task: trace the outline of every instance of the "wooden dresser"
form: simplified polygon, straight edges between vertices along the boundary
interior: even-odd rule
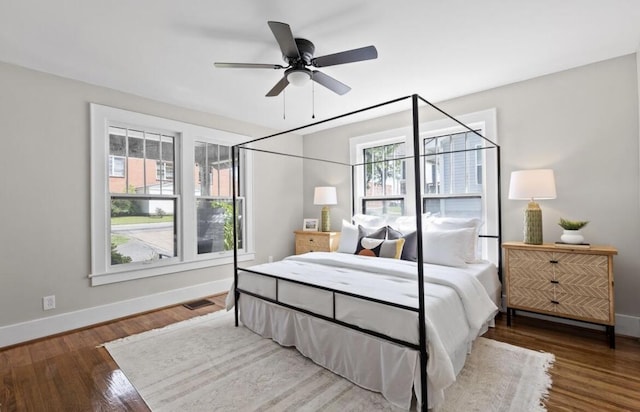
[[[299,254],[316,251],[331,252],[337,251],[340,237],[340,232],[327,232],[305,231],[295,231],[295,253]]]
[[[516,310],[521,310],[586,322],[605,326],[611,348],[615,347],[614,278],[613,271],[613,256],[617,254],[617,250],[609,246],[592,246],[588,248],[558,246],[554,244],[532,245],[519,242],[507,242],[502,245],[505,251],[505,277],[507,300],[507,324],[511,326],[511,319]]]

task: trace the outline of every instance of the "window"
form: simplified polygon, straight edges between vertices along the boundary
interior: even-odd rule
[[[228,146],[203,142],[195,142],[195,162],[194,175],[196,180],[195,189],[197,217],[198,254],[227,251],[233,249],[233,214],[232,193],[233,193],[231,148]],[[244,215],[244,197],[237,196],[236,210],[238,215],[238,235],[239,248],[242,248]],[[242,193],[241,187],[237,186],[237,193]]]
[[[125,157],[112,155],[109,158],[109,177],[125,177]]]
[[[233,259],[232,166],[232,146],[245,140],[239,135],[160,118],[92,104],[91,108],[92,134],[92,263],[91,284],[97,285],[176,272],[214,265],[231,263]],[[236,181],[239,243],[239,259],[253,259],[250,222],[251,203],[243,194],[251,187],[250,154],[236,158],[237,175],[243,178]]]
[[[482,217],[483,178],[481,174],[483,161],[482,138],[473,132],[464,132],[423,138],[424,152],[424,171],[423,210],[431,214],[455,217]]]
[[[405,213],[405,197],[407,193],[406,182],[406,163],[405,142],[399,141],[389,143],[369,145],[362,145],[358,147],[357,163],[363,164],[362,171],[358,174],[361,181],[361,199],[362,213],[373,215],[387,215],[400,216]]]
[[[413,178],[406,179],[407,170],[412,174],[413,164],[412,128],[396,129],[350,139],[352,164],[359,165],[354,168],[354,192],[357,197],[356,213],[391,216],[416,214],[414,183],[419,185],[423,212],[441,216],[478,217],[483,221],[482,233],[496,235],[498,231],[497,200],[497,154],[483,138],[448,119],[420,124],[422,174],[416,183]],[[496,142],[496,118],[495,108],[456,117],[462,122],[492,141]],[[497,245],[483,241],[481,248],[493,257],[498,250]]]

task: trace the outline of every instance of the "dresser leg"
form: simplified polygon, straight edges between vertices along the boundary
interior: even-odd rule
[[[507,326],[511,326],[511,323],[512,309],[511,309],[507,307]]]
[[[615,349],[615,326],[606,326],[606,332],[609,339],[609,342],[610,348]]]

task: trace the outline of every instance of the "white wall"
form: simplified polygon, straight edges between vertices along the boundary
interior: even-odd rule
[[[221,266],[96,287],[89,287],[90,259],[90,167],[89,160],[90,128],[89,103],[92,102],[233,132],[258,138],[273,132],[250,124],[168,105],[120,92],[42,73],[0,62],[0,122],[2,126],[0,176],[0,347],[20,340],[79,326],[92,320],[100,321],[225,290],[232,275],[232,265]],[[293,231],[299,227],[302,217],[302,179],[299,164],[257,158],[256,171],[267,169],[270,173],[256,173],[254,183],[259,206],[256,210],[256,261],[266,261],[268,256],[283,256],[293,252]],[[301,153],[302,143],[298,136],[284,136],[280,142],[289,150]],[[43,312],[41,298],[46,295],[56,295],[57,309]],[[274,226],[269,215],[281,212],[284,193],[288,213]],[[278,202],[269,202],[276,195]]]
[[[640,300],[636,297],[640,286],[640,257],[636,251],[640,242],[640,211],[638,73],[635,54],[541,77],[436,104],[453,116],[493,108],[497,108],[498,136],[502,157],[501,170],[503,225],[503,240],[522,240],[522,214],[527,202],[507,199],[510,171],[531,168],[551,168],[555,170],[558,196],[556,200],[540,201],[543,211],[545,243],[559,240],[562,230],[556,223],[561,217],[591,221],[583,231],[587,241],[596,244],[609,244],[618,248],[620,254],[614,259],[615,279],[616,313],[621,316],[640,317]],[[348,138],[407,125],[407,114],[399,114],[357,124],[345,126],[305,136],[304,153],[308,155],[343,158],[349,149]],[[348,181],[340,180],[333,168],[321,168],[314,164],[305,163],[305,188],[334,180],[342,183],[339,194],[349,196]],[[305,193],[304,216],[319,213],[307,189]],[[350,208],[337,208],[332,215],[334,221],[349,216]],[[639,323],[635,320],[628,334],[640,334]],[[429,100],[427,90],[421,96]]]

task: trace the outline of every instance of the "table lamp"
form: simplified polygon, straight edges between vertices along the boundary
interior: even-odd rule
[[[314,196],[314,205],[321,205],[323,206],[321,214],[321,232],[330,232],[330,218],[329,205],[337,205],[337,199],[336,188],[334,187],[322,186],[324,187],[315,187]]]
[[[556,198],[556,191],[554,173],[552,169],[535,169],[527,170],[515,171],[511,173],[509,192],[509,199],[522,200],[529,200],[528,206],[524,213],[524,243],[529,244],[543,244],[542,221],[542,212],[538,204],[535,200]]]

